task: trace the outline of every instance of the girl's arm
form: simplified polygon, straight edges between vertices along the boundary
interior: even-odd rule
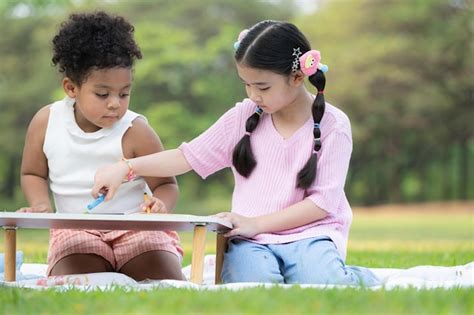
[[[126,133],[123,138],[123,151],[124,157],[129,159],[163,151],[164,149],[160,139],[151,127],[141,118],[138,118],[133,121],[133,125]],[[175,177],[144,177],[155,198],[151,198],[149,201],[145,201],[143,205],[146,208],[149,204],[152,212],[169,212],[175,207],[179,195],[179,191]]]
[[[225,212],[216,215],[217,217],[227,219],[231,221],[233,225],[233,229],[223,236],[227,237],[236,236],[238,235],[251,238],[258,234],[282,231],[302,226],[325,218],[328,214],[327,212],[317,206],[310,199],[306,199],[297,203],[278,212],[266,215],[255,217],[245,217],[237,214]]]
[[[22,208],[17,211],[21,212],[53,212],[49,196],[48,179],[48,169],[47,160],[43,152],[44,139],[49,116],[49,105],[39,111],[33,118],[29,126],[27,131],[21,166],[21,186],[26,199],[28,201],[29,207]]]
[[[123,161],[101,168],[96,172],[95,181],[92,191],[92,194],[96,199],[99,193],[107,193],[106,200],[110,200],[126,175],[131,168],[137,176],[144,176],[167,177],[183,174],[193,169],[179,149],[173,149],[137,158],[131,159],[127,163]],[[215,123],[202,134],[191,142],[198,141],[197,143],[205,144],[205,150],[199,151],[199,158],[207,161],[212,166],[199,174],[202,177],[214,172],[227,166],[227,158],[225,153],[232,143],[232,139],[228,134],[227,130],[235,125],[236,107],[234,107],[225,114]],[[217,150],[220,154],[215,154]],[[209,158],[213,159],[209,162]]]
[[[131,169],[135,175],[140,176],[169,177],[186,173],[192,169],[182,153],[179,149],[172,149],[128,160],[128,162],[122,161],[100,168],[96,172],[94,185],[92,190],[92,194],[96,199],[99,193],[106,193],[106,200],[111,200],[118,188]]]
[[[347,174],[352,148],[352,142],[350,130],[350,122],[347,120],[342,126],[342,130],[336,130],[330,133],[325,140],[324,144],[325,150],[321,155],[318,161],[318,183],[315,182],[307,191],[308,196],[304,200],[282,210],[268,215],[251,218],[229,213],[219,214],[219,216],[229,218],[234,225],[234,229],[227,234],[228,236],[241,235],[249,238],[261,233],[268,233],[281,231],[302,226],[324,218],[330,213],[335,213],[344,193],[344,185]]]

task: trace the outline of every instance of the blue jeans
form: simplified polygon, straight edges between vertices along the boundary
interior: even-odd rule
[[[227,250],[224,256],[224,262],[221,276],[224,283],[243,282],[254,282],[300,284],[334,284],[371,286],[380,284],[379,279],[367,268],[351,266],[346,266],[334,244],[329,238],[324,236],[306,239],[284,244],[259,244],[240,239],[234,239],[229,241]]]

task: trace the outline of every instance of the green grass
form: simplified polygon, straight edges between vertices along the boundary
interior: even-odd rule
[[[269,290],[256,288],[236,292],[226,291],[208,292],[177,289],[165,289],[142,292],[126,292],[122,289],[105,292],[80,292],[75,290],[63,292],[0,288],[0,314],[121,314],[125,313],[142,314],[180,314],[184,313],[197,314],[366,314],[474,314],[474,289],[434,290],[379,290],[375,291],[360,289],[328,290],[305,289],[294,287],[290,289],[274,288]],[[374,267],[407,268],[419,265],[437,265],[448,266],[465,264],[474,260],[474,213],[462,212],[445,214],[439,213],[410,213],[401,211],[400,213],[355,213],[350,238],[347,264]],[[46,262],[48,232],[43,230],[21,230],[18,234],[18,249],[25,252],[25,262]],[[189,264],[192,238],[190,233],[181,233],[182,241],[185,252],[184,265]],[[208,233],[206,252],[213,253],[214,235]],[[3,234],[0,238],[0,252],[3,251]]]
[[[0,310],[5,314],[184,314],[333,314],[472,314],[474,295],[472,290],[441,290],[419,291],[414,290],[374,291],[351,289],[339,290],[335,289],[327,290],[303,289],[297,287],[289,289],[268,289],[256,288],[233,292],[223,290],[211,292],[169,289],[151,291],[127,292],[121,289],[108,292],[88,292],[72,291],[62,292],[4,289],[0,297]]]

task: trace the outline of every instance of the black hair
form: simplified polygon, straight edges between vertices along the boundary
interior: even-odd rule
[[[81,85],[87,78],[91,70],[98,69],[105,69],[117,67],[132,67],[135,59],[141,59],[142,55],[140,50],[133,37],[134,27],[127,21],[123,17],[110,15],[102,11],[91,13],[71,14],[68,20],[62,23],[59,32],[52,40],[53,46],[53,55],[52,59],[53,65],[59,65],[59,71],[72,80],[76,84]]]
[[[297,27],[291,23],[275,21],[262,21],[252,27],[238,45],[234,55],[237,63],[253,68],[271,71],[281,75],[289,76],[293,73],[294,49],[299,49],[302,55],[311,49],[309,42]],[[317,161],[317,153],[321,147],[321,134],[319,125],[323,116],[325,109],[324,89],[326,80],[323,72],[318,69],[316,73],[309,76],[309,80],[317,89],[318,93],[312,105],[312,112],[314,123],[313,135],[314,139],[314,149],[306,164],[299,172],[297,176],[297,187],[305,189],[310,187],[316,177]],[[256,165],[256,161],[251,149],[250,134],[257,126],[261,115],[254,113],[246,120],[246,133],[234,148],[233,155],[233,165],[242,176],[247,177],[251,174]]]

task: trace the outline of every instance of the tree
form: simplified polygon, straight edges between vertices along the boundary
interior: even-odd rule
[[[448,176],[439,176],[438,173],[459,167],[459,175],[454,178],[460,182],[446,198],[467,197],[469,169],[472,165],[472,154],[468,151],[473,145],[472,121],[474,117],[472,103],[473,86],[472,75],[472,30],[469,26],[473,10],[461,1],[452,2],[435,0],[414,2],[388,1],[348,1],[327,3],[319,13],[301,19],[313,42],[318,43],[330,67],[328,75],[327,95],[341,105],[351,118],[355,140],[353,158],[347,188],[361,203],[397,202],[413,200],[440,199],[446,187],[439,187],[443,182],[454,185]],[[461,152],[459,162],[448,164],[446,158],[456,151],[457,146]]]

